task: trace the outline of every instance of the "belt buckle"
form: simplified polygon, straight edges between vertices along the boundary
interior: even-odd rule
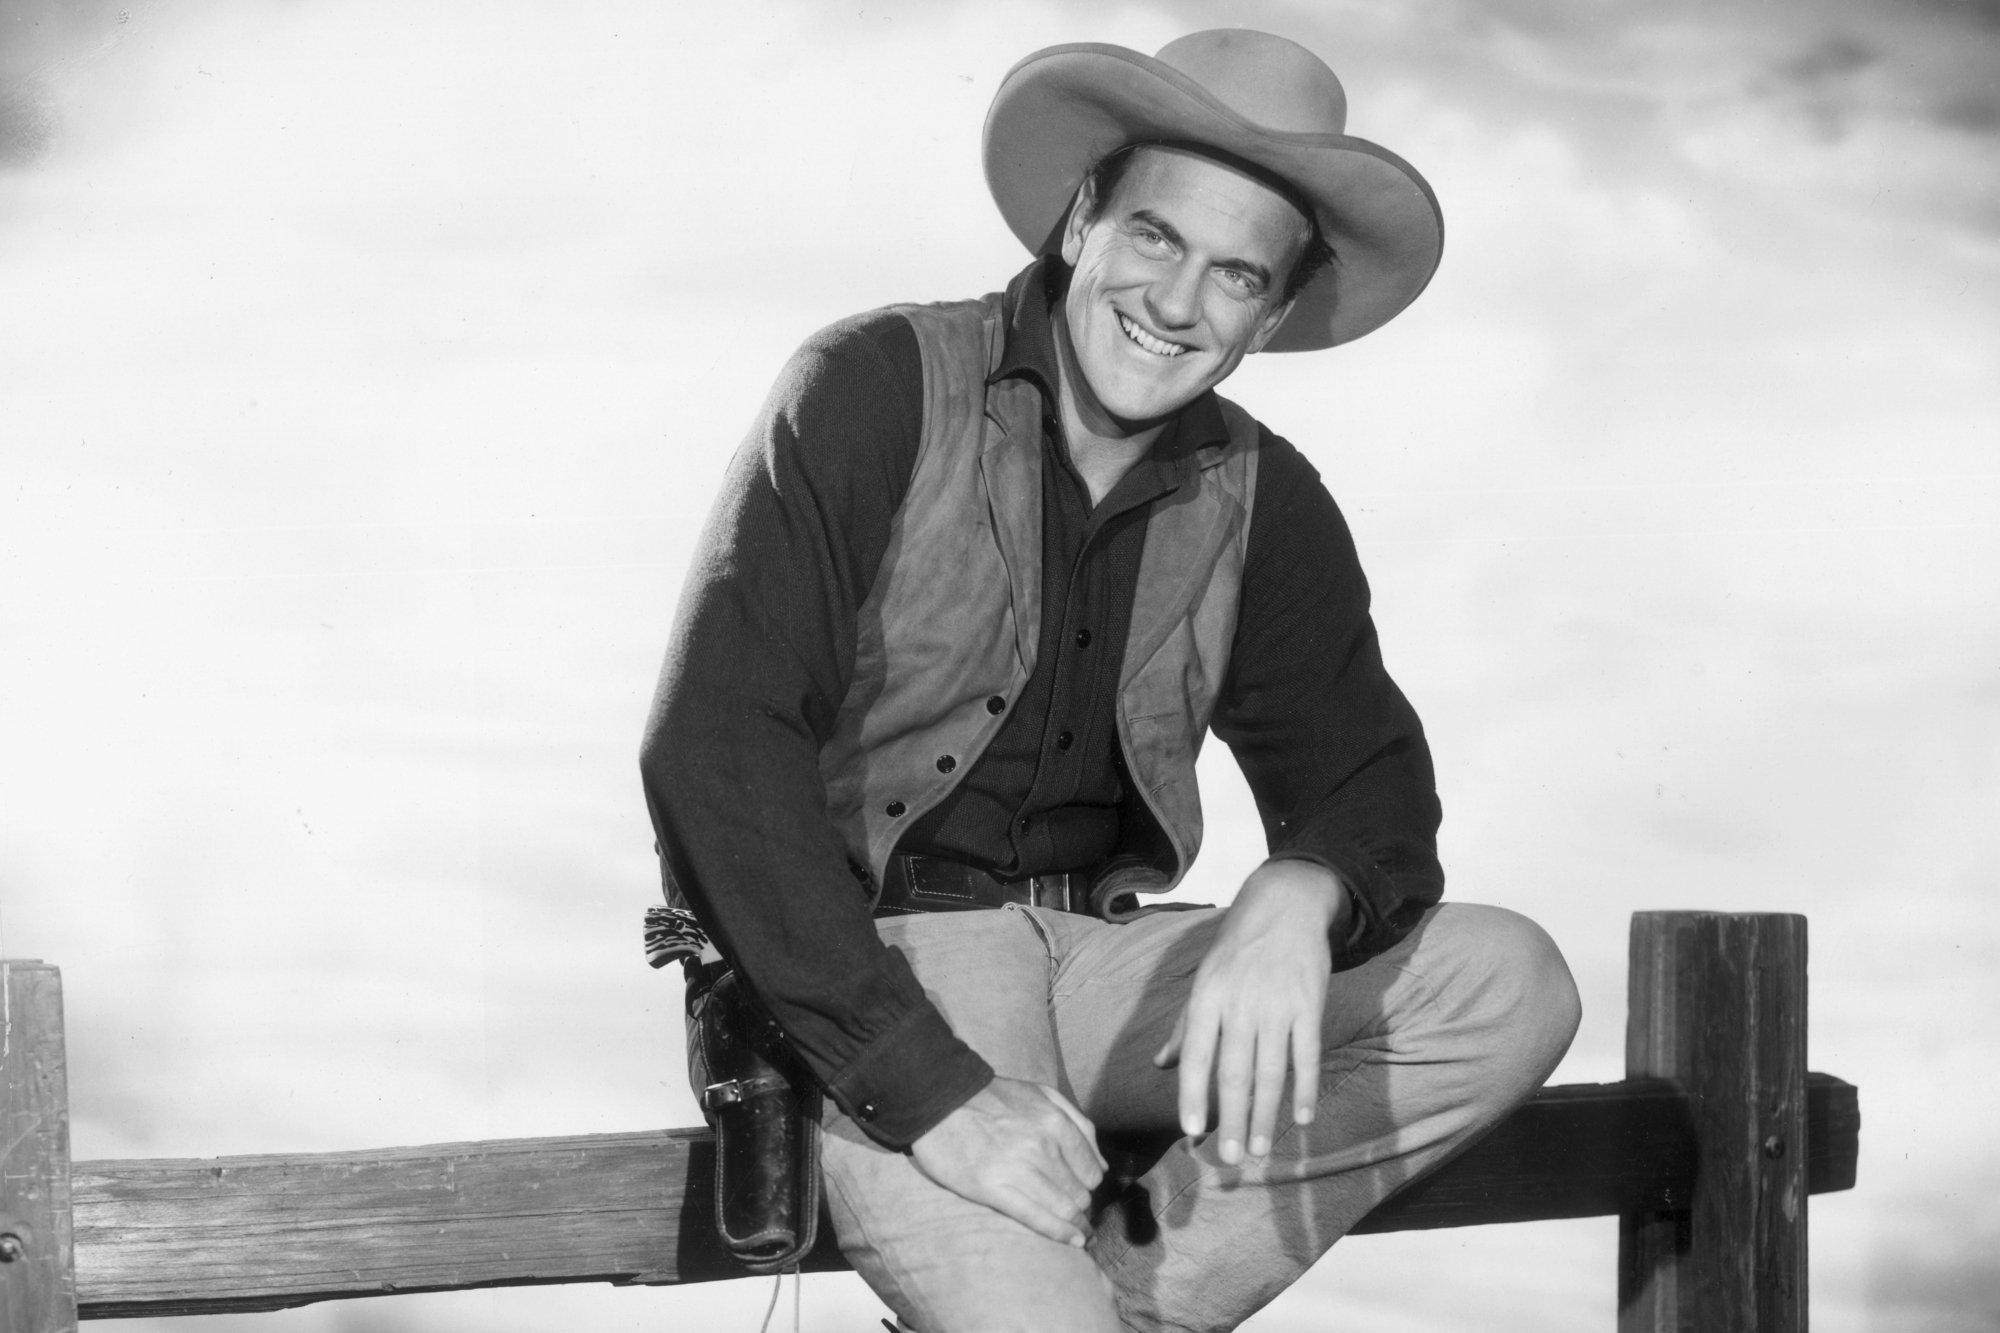
[[[1055,910],[1070,911],[1070,874],[1064,873],[1034,876],[1030,882],[1030,904],[1037,907],[1049,907]]]

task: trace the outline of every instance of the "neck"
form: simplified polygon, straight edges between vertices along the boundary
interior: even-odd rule
[[[1050,314],[1057,354],[1059,407],[1070,461],[1089,488],[1092,505],[1096,505],[1151,448],[1167,425],[1166,419],[1149,422],[1130,422],[1108,413],[1090,390],[1075,356],[1063,310],[1059,304]]]

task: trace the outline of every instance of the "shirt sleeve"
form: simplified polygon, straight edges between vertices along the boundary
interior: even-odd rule
[[[1357,918],[1347,939],[1335,942],[1335,967],[1352,966],[1394,945],[1443,894],[1443,875],[1435,849],[1440,813],[1431,758],[1418,717],[1384,667],[1370,608],[1369,590],[1345,521],[1311,464],[1291,444],[1264,430],[1238,622],[1230,669],[1212,726],[1234,753],[1256,800],[1272,857],[1310,860],[1336,873],[1349,889]]]
[[[808,341],[790,360],[729,468],[690,570],[641,749],[641,772],[670,893],[683,898],[837,1103],[875,1140],[904,1148],[991,1081],[991,1068],[958,1038],[923,992],[903,955],[880,942],[869,913],[869,896],[827,814],[818,758],[852,675],[857,613],[886,552],[892,520],[909,484],[921,435],[922,357],[907,319],[881,313],[834,326]]]

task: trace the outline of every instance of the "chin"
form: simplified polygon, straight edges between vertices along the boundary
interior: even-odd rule
[[[1210,385],[1205,381],[1189,384],[1134,386],[1123,392],[1114,392],[1110,397],[1099,397],[1103,406],[1119,419],[1136,423],[1153,423],[1175,414],[1197,398]]]
[[[1203,377],[1174,376],[1170,377],[1135,374],[1130,366],[1116,366],[1111,373],[1098,377],[1090,376],[1086,365],[1086,377],[1100,406],[1117,419],[1136,424],[1150,424],[1172,415],[1188,405],[1212,384]]]
[[[1148,426],[1168,418],[1191,402],[1198,393],[1183,396],[1147,395],[1109,401],[1100,400],[1111,415],[1121,421],[1137,426]]]

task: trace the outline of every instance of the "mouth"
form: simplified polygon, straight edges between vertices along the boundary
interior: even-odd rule
[[[1116,312],[1119,326],[1129,341],[1149,353],[1166,358],[1176,357],[1190,350],[1187,346],[1175,343],[1156,337],[1140,327],[1121,312]]]

